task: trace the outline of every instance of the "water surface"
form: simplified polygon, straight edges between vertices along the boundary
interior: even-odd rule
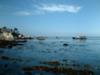
[[[35,40],[37,39],[31,40],[29,41],[22,46],[16,46],[11,49],[4,48],[0,48],[0,75],[66,75],[84,75],[84,74],[89,75],[100,75],[100,37],[88,37],[88,39],[86,40],[74,40],[70,37],[58,37],[60,38],[53,37],[49,37],[45,40]],[[84,72],[85,69],[88,73],[89,71],[93,72],[91,74],[85,73]],[[66,74],[64,71],[63,70],[69,71]],[[59,68],[62,69],[62,68],[64,69],[60,71]],[[68,46],[63,45],[65,44],[68,44]],[[58,72],[54,71],[54,67],[56,71]],[[80,72],[84,73],[82,74]],[[71,72],[73,73],[70,73]]]

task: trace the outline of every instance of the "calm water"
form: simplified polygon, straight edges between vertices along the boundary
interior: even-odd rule
[[[62,37],[58,38],[52,37],[54,38],[47,38],[46,40],[40,41],[35,39],[27,42],[24,45],[20,46],[13,47],[12,49],[7,49],[0,48],[0,75],[65,75],[62,73],[58,73],[48,72],[44,70],[44,71],[37,70],[33,70],[32,73],[25,73],[23,70],[23,68],[28,67],[40,66],[57,67],[62,67],[75,69],[79,70],[88,69],[92,71],[93,71],[94,75],[100,75],[100,37],[88,37],[88,39],[86,40],[73,40],[69,37]],[[68,46],[64,46],[63,44],[66,44],[67,42]],[[57,63],[54,62],[59,62],[59,65],[57,65]],[[53,61],[52,62],[52,63],[49,62]],[[69,75],[68,73],[67,75]]]

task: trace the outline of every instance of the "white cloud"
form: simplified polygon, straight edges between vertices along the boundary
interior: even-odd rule
[[[45,14],[47,12],[64,12],[75,13],[79,12],[82,7],[80,6],[71,5],[57,4],[41,4],[39,5],[34,5],[34,9],[30,10],[33,12],[25,11],[18,11],[14,13],[15,15],[20,16],[27,16],[38,15]]]
[[[32,15],[32,13],[27,11],[19,11],[15,13],[15,15],[22,16],[28,16]]]
[[[50,12],[64,12],[75,13],[80,12],[78,11],[82,8],[80,6],[68,5],[58,4],[60,5],[47,5],[43,4],[43,5],[37,7],[38,9],[43,11]]]

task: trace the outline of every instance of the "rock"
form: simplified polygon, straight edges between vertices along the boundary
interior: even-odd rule
[[[48,37],[41,36],[36,37],[37,40],[44,40]]]
[[[4,67],[7,68],[8,66],[8,64],[5,64]]]
[[[14,39],[13,35],[9,32],[4,32],[0,34],[0,40],[2,40],[13,41]]]
[[[63,46],[68,46],[68,44],[66,43],[64,43]]]
[[[6,56],[1,56],[1,59],[5,60],[9,60],[10,58]]]

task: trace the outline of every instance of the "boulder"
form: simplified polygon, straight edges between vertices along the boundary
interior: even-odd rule
[[[0,40],[2,40],[13,41],[14,39],[14,38],[12,34],[13,33],[7,32],[2,32],[0,35]]]

